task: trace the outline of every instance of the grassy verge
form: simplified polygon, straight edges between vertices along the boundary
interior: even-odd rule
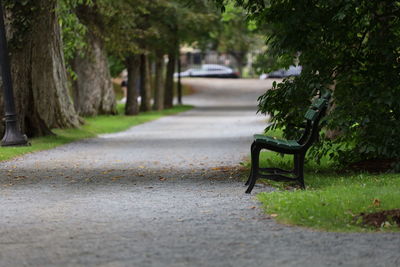
[[[321,230],[345,232],[390,231],[400,231],[400,227],[390,221],[377,228],[364,224],[360,214],[391,210],[400,208],[400,174],[337,173],[333,167],[333,163],[328,158],[324,158],[320,165],[308,161],[305,166],[305,179],[307,190],[288,190],[284,183],[277,183],[266,180],[262,181],[277,188],[273,193],[260,193],[257,197],[263,203],[266,213],[271,214],[277,221],[285,224],[302,226]],[[261,158],[264,165],[288,168],[291,164],[291,157],[284,157],[272,152],[263,152]]]
[[[142,113],[136,116],[127,116],[123,115],[123,105],[118,105],[119,115],[114,116],[108,115],[102,115],[94,117],[85,118],[85,124],[81,127],[77,129],[54,129],[53,132],[57,135],[30,139],[32,146],[20,147],[4,147],[0,148],[0,161],[8,160],[21,155],[32,152],[54,148],[54,147],[65,144],[82,139],[95,137],[99,134],[110,133],[122,131],[139,124],[154,120],[166,115],[171,115],[191,109],[191,106],[177,106],[171,109],[164,110],[159,112],[153,111]]]

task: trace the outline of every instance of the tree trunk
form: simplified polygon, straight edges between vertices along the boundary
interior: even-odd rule
[[[99,25],[95,25],[97,15],[96,11],[86,5],[82,5],[78,9],[77,13],[79,18],[85,23],[88,28],[86,39],[87,45],[83,55],[77,55],[72,62],[73,71],[77,74],[77,78],[73,83],[75,108],[80,115],[85,116],[94,116],[98,114],[116,114],[116,100],[110,73],[103,39],[99,35]]]
[[[341,131],[337,129],[329,129],[326,131],[326,135],[327,139],[332,140],[333,140],[342,135],[342,131]],[[336,108],[336,104],[333,100],[329,106],[329,109],[327,110],[327,114],[331,113]],[[336,84],[337,82],[338,81],[334,80],[332,85],[331,83],[328,87],[332,92],[334,92],[336,88]],[[334,76],[337,76],[337,72],[335,72]]]
[[[69,94],[67,84],[67,78],[63,55],[60,28],[55,11],[57,0],[36,0],[27,5],[17,2],[12,10],[7,10],[9,16],[7,18],[8,31],[10,39],[11,67],[15,97],[16,107],[22,131],[29,136],[38,136],[50,134],[52,128],[59,128],[76,127],[80,124]],[[14,12],[21,12],[23,8],[27,10],[25,20],[29,26],[22,31],[17,27],[21,18],[21,13],[17,14]]]
[[[128,115],[137,115],[139,112],[139,107],[137,99],[138,99],[138,94],[137,85],[139,78],[140,61],[140,57],[136,55],[135,56],[131,55],[133,56],[129,56],[126,60],[126,65],[128,74],[127,87],[127,98],[125,108],[125,114]]]
[[[244,67],[246,53],[244,52],[231,52],[230,54],[236,59],[238,68],[238,73],[239,71],[240,76],[243,76],[243,65]]]
[[[140,88],[141,100],[140,111],[147,111],[151,110],[151,89],[149,67],[149,63],[148,56],[144,54],[143,53],[140,57]]]
[[[108,66],[107,56],[103,46],[103,42],[100,38],[89,32],[87,40],[87,49],[84,56],[77,55],[74,59],[72,64],[74,72],[77,74],[77,79],[73,82],[74,100],[75,107],[80,116],[94,116],[98,114],[116,114],[116,104],[115,95]]]
[[[164,72],[164,58],[162,53],[157,53],[155,61],[155,81],[154,83],[155,87],[154,92],[154,104],[153,109],[158,111],[163,110],[164,106],[164,93],[163,80]]]
[[[166,108],[171,108],[173,107],[174,89],[174,75],[175,69],[176,55],[176,51],[174,47],[168,54],[168,61],[166,75],[165,87],[164,106]]]
[[[147,57],[147,62],[148,62],[147,66],[147,70],[148,86],[149,84],[148,90],[149,102],[150,108],[151,110],[151,106],[152,102],[154,105],[154,81],[153,77],[154,75],[153,71],[154,67],[153,64],[153,60],[151,56],[149,54]]]

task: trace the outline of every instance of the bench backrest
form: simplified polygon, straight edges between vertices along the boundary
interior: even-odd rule
[[[310,107],[305,114],[305,118],[307,122],[305,131],[302,136],[298,141],[299,145],[300,144],[306,149],[311,146],[314,141],[318,138],[319,130],[319,123],[321,118],[325,115],[328,105],[329,100],[331,95],[326,93],[323,97],[314,100]]]

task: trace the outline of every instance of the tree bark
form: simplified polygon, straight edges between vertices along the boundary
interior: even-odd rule
[[[73,91],[75,108],[80,115],[85,116],[94,116],[100,114],[116,114],[116,100],[110,73],[109,71],[107,57],[104,49],[102,40],[94,35],[93,33],[88,33],[89,36],[87,40],[87,49],[84,56],[77,55],[72,62],[73,71],[77,74],[77,78],[73,83]]]
[[[82,22],[87,26],[88,30],[86,38],[87,46],[83,55],[77,55],[72,62],[72,67],[78,78],[73,82],[74,100],[75,108],[80,116],[95,116],[99,114],[116,114],[116,100],[108,64],[107,54],[105,48],[103,39],[99,35],[99,31],[100,25],[94,25],[98,21],[96,11],[86,5],[82,5],[78,9],[77,13]]]
[[[238,71],[241,77],[242,75],[243,77],[243,65],[244,67],[246,53],[244,52],[231,52],[230,54],[236,59],[237,63]]]
[[[176,54],[176,50],[174,47],[168,54],[168,59],[166,75],[165,87],[164,106],[166,108],[171,108],[173,107],[174,89],[174,74],[175,70]]]
[[[148,56],[144,54],[143,53],[140,57],[140,88],[141,100],[140,111],[147,111],[151,110],[151,82],[149,70],[149,63]]]
[[[137,99],[138,99],[138,94],[137,85],[139,78],[140,61],[140,57],[136,55],[130,55],[126,60],[126,65],[128,74],[127,87],[127,98],[125,108],[125,114],[128,115],[137,115],[139,112],[139,107]]]
[[[164,106],[164,89],[163,85],[164,77],[164,58],[162,53],[157,53],[156,56],[155,63],[155,67],[154,96],[154,104],[153,109],[158,111],[163,110]]]
[[[17,3],[12,10],[7,10],[7,24],[10,42],[11,66],[17,113],[22,131],[31,137],[51,134],[51,128],[59,128],[76,127],[80,125],[79,118],[76,113],[68,91],[67,76],[64,61],[60,31],[57,15],[55,11],[57,0],[34,0],[28,5]],[[22,16],[16,15],[16,11],[21,12],[22,9],[27,9],[25,20],[28,26],[22,31],[18,26]]]
[[[332,140],[333,140],[342,135],[342,131],[341,131],[337,129],[330,129],[326,130],[326,135],[327,139]],[[336,104],[333,100],[329,106],[329,109],[327,110],[327,114],[331,113],[336,108]],[[334,79],[333,83],[328,86],[331,91],[334,92],[336,88],[337,81],[335,80]],[[337,74],[337,72],[335,72],[335,77]]]

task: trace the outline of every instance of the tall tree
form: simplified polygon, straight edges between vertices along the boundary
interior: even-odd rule
[[[103,39],[103,33],[104,23],[97,7],[96,0],[91,4],[82,4],[77,7],[75,11],[80,21],[86,26],[87,30],[85,38],[86,45],[83,51],[78,51],[72,61],[72,68],[77,76],[73,83],[74,95],[74,101],[75,107],[78,113],[83,116],[93,116],[99,114],[116,114],[116,103],[115,96],[107,59],[107,54]]]
[[[125,63],[128,72],[127,95],[128,100],[125,107],[125,113],[128,115],[136,115],[139,111],[139,105],[137,99],[138,94],[137,89],[137,85],[140,78],[140,54],[147,53],[143,48],[145,45],[144,40],[154,33],[148,29],[146,18],[148,14],[146,6],[152,3],[142,0],[117,0],[113,1],[103,0],[98,0],[99,8],[105,22],[105,34],[107,38],[106,46],[111,54]]]
[[[175,70],[176,62],[178,58],[180,45],[187,44],[193,44],[199,41],[199,39],[205,37],[217,21],[217,17],[213,9],[210,5],[208,1],[198,0],[190,1],[190,3],[185,0],[176,0],[170,2],[168,8],[165,9],[163,13],[166,17],[163,21],[165,26],[164,32],[168,33],[164,40],[168,45],[167,47],[168,61],[166,73],[164,105],[167,108],[173,106],[174,90],[174,81],[173,77]]]
[[[140,111],[147,111],[151,110],[151,81],[150,77],[151,75],[150,71],[150,67],[148,55],[144,54],[140,54],[140,90],[141,100]]]
[[[165,85],[164,94],[164,108],[170,108],[173,106],[174,92],[174,75],[176,62],[178,42],[177,29],[177,25],[173,23],[170,27],[171,37],[171,42],[169,43],[168,56],[168,61],[166,71]]]
[[[128,76],[127,79],[127,98],[125,108],[125,114],[128,115],[136,115],[139,113],[138,96],[139,96],[137,88],[137,83],[139,82],[140,66],[140,56],[138,55],[131,55],[126,58],[126,64]]]
[[[164,107],[164,92],[163,88],[164,82],[164,54],[161,52],[157,51],[155,54],[155,67],[154,88],[154,104],[153,109],[156,110],[161,111]]]
[[[30,1],[7,1],[6,5],[8,26],[8,36],[11,55],[11,68],[15,92],[16,107],[19,115],[21,129],[29,136],[37,136],[50,134],[52,128],[63,127],[77,127],[80,123],[72,103],[68,90],[68,84],[62,47],[62,43],[57,13],[55,12],[57,5],[57,0],[32,0]]]
[[[215,29],[213,32],[213,39],[216,44],[216,47],[219,52],[230,54],[236,60],[239,73],[243,75],[243,68],[246,62],[248,54],[257,42],[259,38],[255,33],[256,27],[252,23],[248,23],[246,13],[243,8],[235,7],[233,3],[226,4],[225,12],[222,14],[220,23],[216,25]]]

